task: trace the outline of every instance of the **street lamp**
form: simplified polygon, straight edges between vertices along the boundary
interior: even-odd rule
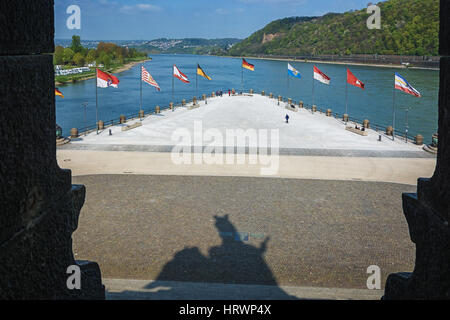
[[[405,128],[405,139],[406,143],[408,142],[408,138],[407,134],[408,136],[409,126],[409,111],[413,108],[409,107],[406,107],[408,108],[402,108],[404,109],[406,113]]]
[[[85,102],[81,104],[84,106],[84,115],[85,131],[85,137],[87,134],[87,110],[88,102]]]

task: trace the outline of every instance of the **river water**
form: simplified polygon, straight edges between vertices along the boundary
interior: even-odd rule
[[[430,142],[432,134],[437,132],[438,116],[439,71],[400,69],[365,66],[348,66],[354,75],[366,84],[365,90],[348,85],[348,106],[350,116],[361,120],[368,119],[373,123],[384,126],[392,125],[394,93],[394,73],[398,72],[422,94],[422,98],[416,98],[395,90],[396,129],[403,132],[406,128],[406,119],[408,118],[409,133],[413,135],[422,134],[426,142]],[[184,55],[154,55],[151,61],[145,63],[145,67],[159,84],[162,90],[158,92],[151,86],[143,83],[143,110],[152,111],[157,105],[165,107],[172,101],[172,67],[174,63],[191,81],[188,85],[175,78],[174,100],[178,103],[183,99],[189,100],[196,95],[196,67],[198,62],[207,74],[212,78],[212,82],[198,76],[198,96],[220,90],[226,91],[233,88],[240,91],[242,87],[241,59],[206,56]],[[263,91],[291,98],[295,101],[303,100],[306,105],[312,105],[313,63],[290,62],[302,74],[302,80],[287,76],[287,62],[250,59],[246,60],[255,65],[255,72],[244,70],[244,90],[254,89],[256,93]],[[56,97],[56,121],[63,129],[63,135],[68,136],[71,128],[83,129],[85,125],[83,103],[88,101],[87,114],[87,125],[94,125],[96,120],[96,100],[95,79],[58,87],[66,98]],[[105,121],[119,118],[121,114],[126,115],[139,112],[140,106],[140,67],[136,66],[130,70],[117,74],[120,81],[119,88],[98,88],[98,107],[99,119]],[[346,65],[314,64],[332,79],[329,86],[315,81],[315,104],[322,109],[330,109],[338,113],[346,113]],[[406,108],[410,109],[407,116]]]

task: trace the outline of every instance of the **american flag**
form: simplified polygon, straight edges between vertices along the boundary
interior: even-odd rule
[[[154,87],[159,91],[161,90],[158,84],[152,77],[148,71],[146,70],[144,66],[142,66],[142,73],[141,71],[142,77],[142,81]]]

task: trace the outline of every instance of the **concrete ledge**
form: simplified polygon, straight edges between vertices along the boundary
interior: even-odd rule
[[[438,153],[438,149],[433,147],[430,145],[425,145],[423,148],[425,151],[431,154],[437,155]]]
[[[198,104],[194,104],[196,105],[188,106],[187,109],[190,110],[191,110],[199,108],[201,106]]]
[[[352,127],[346,127],[346,130],[362,136],[368,136],[368,135],[367,131],[362,131],[358,129],[356,129]]]
[[[185,282],[163,281],[130,280],[110,279],[103,279],[103,283],[107,289],[106,298],[109,300],[380,300],[384,293],[383,290],[346,289],[332,288],[292,287],[284,287],[257,285],[243,285],[211,283],[195,283]]]
[[[289,106],[284,107],[288,110],[295,112],[298,112],[298,109],[297,108],[293,108]]]
[[[366,150],[344,149],[319,149],[297,148],[279,148],[279,155],[294,156],[312,156],[335,157],[358,157],[381,158],[436,158],[436,156],[419,149],[418,151],[405,151],[383,150]],[[171,153],[175,147],[174,145],[136,145],[102,144],[70,144],[59,147],[58,150],[100,151],[123,152],[137,152],[160,153]],[[234,147],[234,154],[250,154],[250,148],[246,147],[244,151]],[[258,147],[257,154],[261,153],[265,154],[266,150],[261,151]],[[191,152],[195,153],[195,148],[191,146]],[[223,147],[224,154],[228,150]],[[202,146],[203,152],[207,146]]]
[[[140,122],[136,122],[136,123],[122,127],[122,131],[128,131],[142,126],[142,123]]]

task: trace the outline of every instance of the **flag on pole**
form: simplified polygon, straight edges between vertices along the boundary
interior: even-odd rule
[[[347,67],[347,83],[360,88],[364,90],[365,88],[365,84],[353,75],[353,74]]]
[[[330,80],[331,80],[328,76],[321,71],[315,66],[314,67],[314,79],[317,80],[322,83],[328,85],[330,84]]]
[[[175,64],[173,67],[173,76],[177,78],[183,82],[186,83],[190,83],[190,82],[187,77],[187,76],[182,73],[176,66]]]
[[[407,80],[397,73],[395,75],[395,88],[408,94],[410,94],[416,97],[421,97],[421,95],[419,91],[418,91],[409,84],[407,81],[405,81]]]
[[[291,76],[301,79],[301,75],[300,74],[293,66],[288,63],[288,74]]]
[[[61,91],[57,88],[55,88],[55,96],[62,96],[60,97],[64,98],[64,96]]]
[[[242,59],[242,67],[251,71],[254,71],[255,70],[255,66],[249,63],[244,59]]]
[[[199,64],[197,67],[197,74],[207,79],[208,80],[212,80],[212,78],[207,75],[200,66]]]
[[[104,88],[112,87],[117,88],[118,88],[119,81],[120,82],[118,78],[113,75],[110,74],[97,69],[97,87]]]
[[[156,81],[153,78],[150,74],[145,68],[146,67],[142,66],[142,81],[154,87],[159,91],[161,91],[160,87]]]

